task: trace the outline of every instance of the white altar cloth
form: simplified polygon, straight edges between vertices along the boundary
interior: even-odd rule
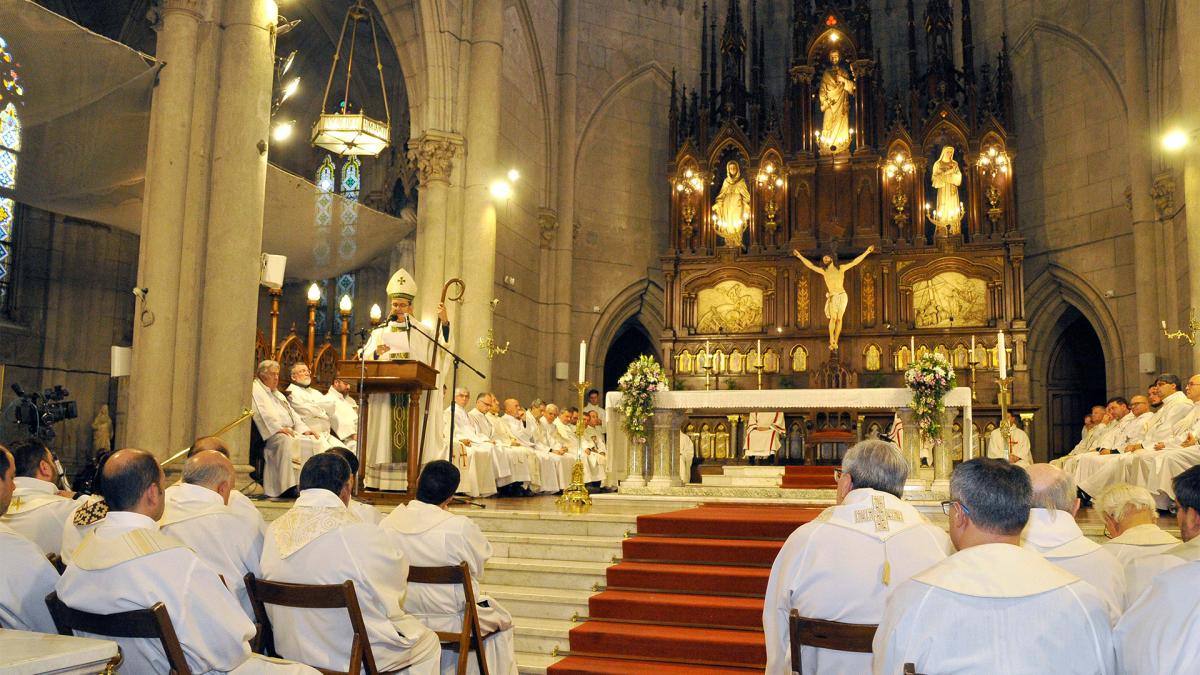
[[[711,410],[733,413],[757,410],[789,411],[823,409],[880,410],[897,410],[909,407],[913,394],[906,388],[858,388],[852,389],[725,390],[690,390],[655,393],[655,409],[677,411],[684,414],[694,414],[698,411]],[[605,400],[608,451],[612,484],[637,471],[628,466],[629,438],[623,430],[622,395],[619,391],[607,392]],[[944,400],[946,408],[962,408],[964,459],[972,459],[974,434],[964,432],[972,427],[972,403],[970,387],[956,387],[947,394]],[[647,457],[647,466],[641,468],[640,475],[648,475],[651,460]]]

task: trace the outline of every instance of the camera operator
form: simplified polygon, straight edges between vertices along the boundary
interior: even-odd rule
[[[12,502],[8,511],[0,521],[38,545],[45,554],[54,553],[60,555],[65,521],[77,505],[74,492],[59,490],[58,486],[60,475],[55,457],[42,441],[31,438],[12,445],[10,450],[15,462],[16,476]]]

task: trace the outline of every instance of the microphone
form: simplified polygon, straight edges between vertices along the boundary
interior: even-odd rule
[[[394,322],[398,321],[398,317],[396,314],[392,314],[388,316],[387,321],[390,322]]]

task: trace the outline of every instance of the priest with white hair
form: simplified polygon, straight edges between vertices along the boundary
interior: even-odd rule
[[[263,454],[265,465],[262,483],[268,497],[277,498],[296,485],[299,469],[308,458],[325,450],[319,434],[311,430],[292,408],[287,399],[278,389],[281,365],[276,361],[270,359],[259,362],[252,388],[252,406],[255,424],[265,443]]]
[[[763,612],[768,675],[790,675],[789,613],[796,609],[802,617],[872,625],[880,620],[889,594],[912,575],[942,560],[953,551],[947,535],[901,498],[909,467],[896,445],[878,439],[858,443],[846,453],[837,482],[837,505],[824,510],[817,518],[794,531],[784,544],[771,569]],[[871,655],[802,647],[802,673],[864,673],[870,670]]]
[[[314,387],[311,370],[305,362],[296,362],[290,369],[290,383],[286,390],[286,394],[292,408],[301,418],[309,429],[319,436],[324,451],[334,447],[347,447],[333,432],[333,421],[336,403]]]
[[[1108,605],[1095,587],[1019,543],[1033,504],[1030,477],[1022,468],[1001,459],[975,458],[958,465],[951,476],[950,499],[942,504],[949,517],[949,534],[957,552],[909,579],[892,592],[874,638],[872,671],[877,675],[897,675],[910,662],[918,673],[1039,673],[1103,675],[1117,673]]]
[[[1069,474],[1049,464],[1034,464],[1027,469],[1033,490],[1031,514],[1023,534],[1023,546],[1039,553],[1046,559],[1091,584],[1105,598],[1114,624],[1124,608],[1125,584],[1124,568],[1114,555],[1084,535],[1075,519],[1080,504],[1075,485]]]
[[[533,491],[553,494],[569,486],[569,479],[565,484],[560,480],[563,475],[562,464],[569,462],[573,463],[573,459],[534,443],[532,434],[526,430],[522,422],[519,401],[509,398],[504,401],[504,415],[494,423],[497,437],[503,444],[515,448],[522,448],[530,454],[529,465],[536,467]]]
[[[1096,510],[1100,512],[1105,524],[1105,533],[1111,539],[1102,546],[1114,555],[1124,567],[1136,559],[1161,553],[1181,543],[1179,539],[1160,528],[1157,523],[1158,515],[1154,498],[1146,488],[1125,483],[1119,483],[1109,487],[1095,499]]]
[[[483,392],[477,395],[473,408],[467,411],[467,418],[474,433],[474,437],[490,443],[495,451],[493,455],[495,461],[494,468],[497,474],[498,493],[504,496],[527,496],[532,494],[528,486],[540,479],[537,463],[532,449],[510,445],[498,433],[499,417],[492,413],[495,396],[489,392]]]
[[[459,490],[470,497],[486,497],[496,494],[499,482],[494,471],[498,463],[492,456],[497,452],[492,444],[477,437],[464,406],[469,399],[469,392],[465,389],[460,388],[455,391],[451,406],[444,411],[443,420],[445,427],[443,434],[444,439],[453,437],[453,461],[463,474]]]

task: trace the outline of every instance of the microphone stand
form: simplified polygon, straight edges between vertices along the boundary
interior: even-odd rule
[[[365,456],[366,450],[364,443],[365,424],[363,412],[367,410],[367,395],[365,391],[366,365],[367,355],[366,346],[369,340],[368,336],[374,329],[369,330],[364,327],[360,333],[359,361],[360,369],[358,381],[358,401],[359,407],[357,419],[356,442],[356,449],[359,461],[359,474],[356,478],[357,491],[361,492],[365,486],[366,460]]]

